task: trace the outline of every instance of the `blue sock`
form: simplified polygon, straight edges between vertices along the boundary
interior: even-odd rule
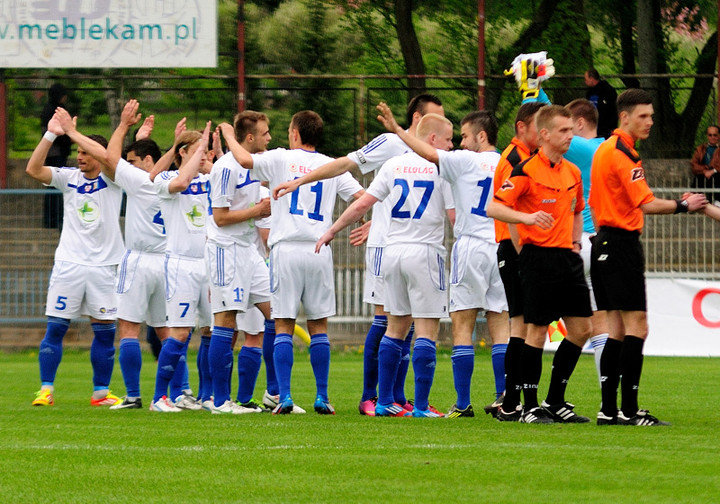
[[[40,377],[42,385],[53,385],[55,378],[57,369],[61,360],[63,348],[62,343],[64,337],[69,327],[70,320],[56,317],[48,317],[46,332],[44,337],[40,344],[38,357],[39,361]]]
[[[406,337],[402,344],[402,357],[394,384],[394,388],[393,392],[395,400],[398,404],[403,405],[407,403],[407,400],[405,394],[405,383],[409,367],[411,346],[414,333],[414,324],[412,324]]]
[[[366,337],[364,347],[364,361],[363,391],[361,401],[365,401],[373,398],[377,396],[378,371],[378,350],[380,342],[387,328],[387,317],[382,315],[375,315]]]
[[[466,409],[470,404],[470,388],[474,365],[474,349],[472,345],[455,345],[453,349],[451,356],[454,380],[454,384],[457,395],[456,406],[460,409]]]
[[[276,334],[274,345],[274,353],[273,355],[281,402],[292,397],[290,388],[291,382],[291,375],[294,358],[293,351],[292,335],[286,333]]]
[[[433,382],[436,364],[436,344],[432,340],[425,338],[418,338],[415,343],[413,354],[413,366],[415,377],[415,399],[414,408],[421,410],[427,410],[430,390]]]
[[[140,397],[140,374],[142,363],[141,348],[138,340],[134,338],[125,338],[120,341],[118,358],[126,388],[126,393],[128,397]]]
[[[328,386],[330,359],[330,344],[327,334],[323,333],[311,335],[311,343],[309,348],[311,365],[315,376],[316,384],[317,396],[326,401],[328,400]]]
[[[388,405],[395,402],[393,391],[395,381],[402,356],[402,340],[393,339],[387,336],[383,336],[378,347],[378,403],[384,405]]]
[[[256,383],[262,360],[262,352],[261,348],[242,346],[238,355],[238,383],[237,400],[242,403],[246,403],[252,399],[253,393]]]
[[[275,320],[265,320],[265,328],[264,332],[262,353],[265,364],[266,372],[267,390],[270,395],[278,395],[279,391],[273,355],[274,351],[275,335]]]
[[[230,399],[230,379],[229,372],[233,360],[232,341],[234,329],[230,328],[218,326],[214,326],[213,328],[208,351],[208,360],[212,378],[214,402],[215,406],[220,406]]]
[[[212,378],[209,367],[208,358],[208,352],[211,340],[210,336],[202,336],[197,359],[197,363],[199,378],[199,387],[198,398],[202,399],[203,401],[210,400],[213,393]]]
[[[506,386],[505,377],[505,357],[508,344],[495,344],[492,346],[491,355],[495,380],[496,394],[496,399],[500,397],[505,390]]]
[[[94,338],[91,346],[90,355],[91,362],[93,369],[93,380],[94,390],[101,390],[108,389],[110,384],[114,363],[115,350],[114,346],[115,328],[115,323],[109,324],[93,323],[91,326],[94,333]]]
[[[185,344],[177,340],[172,337],[168,337],[164,342],[158,360],[158,365],[157,369],[155,391],[153,401],[154,402],[167,395],[168,385],[174,374],[179,361],[182,355]]]
[[[176,366],[174,374],[169,384],[170,392],[170,397],[173,401],[182,395],[184,390],[189,389],[188,378],[187,351],[192,333],[192,329],[185,342],[181,357]]]

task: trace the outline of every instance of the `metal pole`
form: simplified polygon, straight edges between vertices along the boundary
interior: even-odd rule
[[[242,112],[246,109],[245,64],[245,31],[244,0],[238,0],[237,21],[237,66],[238,88],[238,112]]]
[[[485,106],[485,24],[485,0],[478,0],[478,76],[478,106],[479,110],[484,110]]]
[[[4,71],[0,69],[0,188],[5,189],[7,188],[7,113],[6,90],[6,85],[4,77]]]

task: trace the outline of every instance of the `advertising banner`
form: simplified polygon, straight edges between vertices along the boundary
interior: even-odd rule
[[[146,68],[169,67],[217,67],[217,6],[215,0],[0,0],[0,68]]]

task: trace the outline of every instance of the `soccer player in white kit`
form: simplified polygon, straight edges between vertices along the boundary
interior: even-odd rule
[[[472,417],[474,412],[470,402],[470,387],[474,364],[474,349],[472,343],[472,335],[478,311],[485,310],[490,335],[493,342],[493,362],[496,384],[496,401],[504,391],[504,352],[501,358],[496,357],[495,347],[506,348],[509,336],[509,322],[505,294],[496,259],[497,248],[493,219],[487,217],[486,210],[492,190],[494,172],[500,157],[495,147],[498,127],[492,115],[484,111],[470,112],[461,122],[462,150],[446,152],[409,135],[399,127],[390,109],[384,102],[377,106],[381,113],[380,119],[389,131],[394,132],[418,154],[438,166],[439,175],[450,183],[456,206],[454,233],[456,239],[451,256],[450,309],[454,344],[452,358],[454,379],[457,396],[456,402],[447,414],[447,418]]]
[[[272,225],[269,237],[271,306],[276,325],[274,361],[279,385],[280,401],[273,414],[291,414],[294,405],[291,394],[290,382],[293,359],[292,336],[301,301],[308,320],[308,329],[311,335],[310,358],[316,380],[317,394],[313,409],[320,414],[335,414],[328,398],[327,391],[330,356],[330,348],[327,332],[327,317],[335,315],[335,296],[332,253],[326,248],[320,256],[314,253],[314,243],[331,225],[336,196],[340,195],[343,199],[359,198],[364,192],[359,183],[348,173],[337,177],[298,189],[290,197],[271,201]],[[286,182],[311,171],[332,159],[315,151],[322,137],[323,121],[314,111],[300,111],[293,116],[288,129],[289,149],[278,148],[259,154],[250,155],[246,150],[229,145],[241,165],[252,170],[259,179],[268,181],[270,190],[280,183]]]
[[[358,407],[360,414],[374,416],[377,399],[378,347],[387,327],[387,313],[384,308],[385,302],[385,294],[382,277],[378,269],[385,243],[388,221],[391,207],[387,201],[374,204],[371,223],[362,226],[351,233],[351,241],[354,245],[356,237],[367,232],[363,302],[374,305],[375,309],[373,322],[367,334],[364,345],[364,367],[363,390]],[[378,171],[387,160],[410,151],[409,147],[394,133],[383,133],[358,150],[335,160],[297,179],[278,185],[273,192],[276,198],[290,193],[302,185],[339,175],[357,167],[364,174]],[[408,128],[407,133],[414,136],[419,122],[426,113],[445,114],[439,97],[429,94],[421,94],[414,97],[407,106],[406,117]],[[405,398],[404,385],[410,361],[410,349],[414,331],[412,325],[402,345],[402,358],[394,388],[395,401],[412,412],[412,404]]]
[[[92,157],[82,148],[78,148],[78,168],[44,166],[43,163],[55,138],[65,133],[57,118],[53,117],[49,122],[47,131],[34,151],[26,168],[26,173],[45,185],[57,188],[63,193],[64,209],[64,222],[49,284],[46,308],[48,320],[46,333],[40,345],[39,356],[41,388],[32,404],[38,406],[54,405],[54,384],[56,372],[62,358],[62,341],[72,319],[84,315],[89,315],[94,335],[90,355],[93,371],[94,391],[90,401],[93,406],[116,405],[121,399],[109,392],[115,352],[114,343],[117,305],[114,287],[115,273],[124,250],[119,224],[122,189],[110,179],[101,173],[100,162]],[[92,140],[106,146],[107,142],[102,136],[91,135]]]
[[[160,412],[174,412],[181,411],[167,397],[168,385],[183,354],[190,330],[197,322],[200,327],[210,326],[209,283],[204,256],[209,205],[209,166],[205,166],[208,154],[207,149],[210,132],[209,121],[202,135],[195,131],[187,131],[180,136],[176,159],[178,171],[160,173],[154,180],[154,186],[160,197],[160,206],[165,225],[167,237],[165,264],[167,326],[169,334],[159,356],[154,398],[150,410]]]
[[[412,152],[393,158],[385,163],[363,196],[349,207],[330,229],[317,241],[316,250],[321,253],[340,230],[359,219],[375,202],[389,199],[392,203],[386,241],[379,270],[383,275],[386,295],[385,306],[389,313],[387,331],[380,344],[378,355],[378,401],[376,407],[376,416],[406,416],[411,414],[394,401],[393,386],[401,359],[401,345],[407,331],[414,319],[417,336],[412,357],[415,379],[415,400],[412,415],[416,417],[434,417],[443,416],[429,409],[428,398],[434,375],[436,359],[436,341],[439,328],[439,319],[447,315],[448,301],[446,286],[444,235],[445,214],[454,222],[453,200],[449,184],[439,176],[436,166]],[[452,124],[442,116],[428,113],[420,122],[417,129],[417,137],[438,149],[447,150],[452,147]]]
[[[242,167],[236,160],[231,151],[216,161],[210,173],[212,217],[208,223],[206,253],[208,272],[211,282],[211,300],[214,322],[208,358],[212,374],[214,402],[213,413],[241,414],[263,412],[262,408],[251,399],[260,366],[262,353],[262,337],[248,337],[238,356],[238,404],[230,400],[230,377],[228,370],[232,367],[233,355],[232,345],[237,312],[245,313],[254,306],[261,310],[266,320],[270,319],[270,289],[268,268],[256,245],[257,232],[253,223],[254,219],[266,217],[270,214],[270,199],[261,200],[261,184],[249,170]],[[237,137],[244,133],[238,129],[246,121],[254,123],[253,131],[241,137],[244,147],[251,152],[263,152],[270,140],[267,115],[246,110],[235,118],[235,129],[226,123],[221,130],[227,143],[238,143]]]

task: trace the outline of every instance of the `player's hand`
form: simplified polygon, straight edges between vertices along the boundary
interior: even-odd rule
[[[62,127],[58,118],[57,117],[57,111],[48,122],[47,130],[56,135],[61,136],[65,134],[65,132]]]
[[[76,129],[76,118],[71,117],[69,113],[65,109],[61,107],[57,107],[55,113],[54,117],[57,121],[62,131],[60,134],[66,134]],[[48,127],[49,130],[49,124]]]
[[[277,200],[282,197],[293,192],[299,188],[300,184],[298,181],[300,179],[296,179],[290,181],[282,182],[273,188],[272,193],[273,199]]]
[[[151,135],[154,128],[154,115],[150,115],[144,120],[135,137],[136,140],[149,139]]]
[[[547,57],[547,51],[539,51],[541,52],[526,54],[520,54],[514,59],[510,69],[504,71],[504,75],[513,76],[522,94],[523,99],[537,97],[542,82],[550,78],[555,74],[554,61]]]
[[[174,133],[174,140],[177,144],[179,138],[186,130],[186,117],[183,117],[176,125]]]
[[[716,170],[712,168],[707,168],[703,170],[704,175],[706,179],[710,179],[716,172]]]
[[[553,224],[555,220],[552,215],[544,211],[538,211],[532,214],[526,214],[524,219],[523,224],[530,226],[535,225],[543,229],[549,229]]]
[[[708,204],[708,200],[704,194],[694,193],[683,199],[688,203],[688,211],[693,212],[699,210],[703,208]]]
[[[212,138],[212,147],[215,157],[218,158],[224,155],[222,148],[222,143],[220,137],[220,131],[218,126],[213,133]]]
[[[222,122],[224,123],[219,124],[218,128],[222,134],[223,138],[227,141],[228,138],[234,138],[235,133],[234,130],[233,126],[226,122]]]
[[[376,108],[380,111],[380,115],[377,116],[377,118],[389,132],[395,133],[399,127],[399,126],[393,115],[392,111],[389,107],[385,102],[380,102]]]
[[[315,253],[319,253],[323,245],[329,245],[334,238],[336,234],[328,230],[325,234],[324,233],[316,243]]]
[[[136,124],[140,119],[142,115],[138,113],[139,103],[136,99],[130,99],[125,105],[122,111],[120,120],[122,124],[126,125],[128,128]]]
[[[264,198],[255,205],[259,212],[259,215],[255,218],[263,218],[267,217],[271,215],[271,207],[270,198]]]
[[[351,230],[349,237],[350,243],[353,246],[357,247],[365,244],[368,238],[371,221],[369,221]]]
[[[207,148],[209,144],[210,134],[212,123],[212,121],[207,121],[206,126],[203,132],[201,140],[201,144],[200,146],[203,150],[207,150]]]

